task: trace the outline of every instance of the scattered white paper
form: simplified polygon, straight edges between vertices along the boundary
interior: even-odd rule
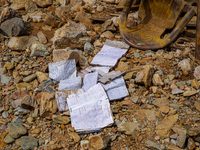
[[[61,91],[57,91],[55,94],[55,96],[57,103],[59,111],[66,111],[68,110],[67,99],[69,95],[74,94],[79,94],[84,92],[84,90],[82,89],[79,89],[75,90]]]
[[[112,67],[115,66],[119,58],[120,58],[126,53],[128,49],[124,49],[112,47],[112,46],[105,45],[101,48],[103,49],[98,53],[96,54],[91,63],[92,64],[97,65],[108,66]]]
[[[98,78],[98,72],[93,72],[95,73],[91,73],[87,74],[84,76],[82,88],[86,91],[96,84],[97,84]]]
[[[114,80],[109,83],[105,84],[102,84],[102,85],[104,88],[108,96],[110,101],[115,100],[117,100],[125,97],[129,95],[128,91],[126,87],[125,82],[123,78],[124,77],[119,77],[121,78],[118,78]]]
[[[76,64],[74,59],[70,59],[72,60],[64,60],[59,62],[53,63],[49,63],[49,76],[50,78],[55,80],[59,82],[61,80],[63,80],[71,78],[75,78],[76,76]]]
[[[71,123],[73,128],[78,131],[88,131],[100,129],[113,123],[113,120],[110,108],[110,104],[107,96],[101,84],[96,84],[87,91],[81,94],[69,95],[69,97],[67,101],[69,107],[71,119]]]
[[[80,89],[82,85],[82,78],[80,77],[75,77],[75,78],[63,80],[60,81],[59,85],[58,90],[67,90]]]

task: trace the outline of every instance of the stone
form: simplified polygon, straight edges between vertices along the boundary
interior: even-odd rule
[[[197,80],[195,79],[193,79],[191,85],[193,87],[196,89],[199,89],[199,84]]]
[[[99,6],[98,5],[96,9],[98,12],[102,12],[104,9],[104,7],[100,5]]]
[[[194,71],[194,76],[198,81],[200,78],[200,66],[197,66]]]
[[[94,149],[98,150],[101,150],[106,148],[108,143],[110,139],[109,136],[108,136],[101,134],[96,134],[98,135],[93,135],[89,137],[90,147],[91,145]]]
[[[115,70],[115,71],[119,71],[123,72],[129,70],[130,66],[129,68],[129,63],[127,62],[120,61],[117,65],[116,69]]]
[[[2,66],[8,70],[10,70],[14,68],[14,67],[13,63],[9,62],[6,62],[4,66]]]
[[[40,84],[41,82],[42,84],[42,82],[50,79],[47,73],[45,73],[37,71],[36,73],[35,73]]]
[[[184,91],[179,89],[180,88],[175,88],[177,89],[173,89],[172,92],[173,95],[180,94],[184,93]]]
[[[185,57],[191,52],[191,48],[189,47],[187,47],[183,50],[182,55],[184,57]]]
[[[54,51],[53,49],[53,62],[58,62],[64,60],[75,59],[76,64],[79,60],[80,58],[80,52],[76,50],[59,49],[55,49]]]
[[[169,111],[170,107],[168,106],[161,106],[159,109],[160,112],[167,114]]]
[[[121,123],[118,128],[118,131],[123,132],[128,135],[132,135],[137,128],[138,130],[139,124],[139,123],[135,121],[136,122],[129,122]]]
[[[186,149],[182,149],[174,145],[169,145],[167,148],[167,150],[184,150]]]
[[[151,121],[155,121],[156,119],[156,115],[154,114],[156,114],[154,110],[150,110],[143,109],[139,110],[138,110],[136,114],[139,116],[137,117],[144,120],[148,119],[147,120]]]
[[[3,10],[1,11],[0,18],[0,23],[1,23],[9,19],[16,17],[20,17],[20,14],[16,12],[16,10],[9,7],[7,7],[3,8]]]
[[[10,82],[11,81],[11,77],[5,76],[6,75],[1,75],[1,83],[5,83],[5,84]]]
[[[47,39],[43,32],[41,31],[40,30],[37,34],[37,36],[39,40],[40,43],[45,44],[47,43]]]
[[[191,66],[190,61],[189,59],[184,59],[178,63],[178,65],[182,70],[183,71],[187,71],[187,72],[191,70]]]
[[[84,45],[84,52],[89,53],[93,53],[94,52],[94,48],[92,44],[88,42],[87,41]]]
[[[36,4],[31,0],[26,0],[25,7],[26,12],[31,13],[33,13],[38,10],[38,8]]]
[[[161,97],[163,98],[158,98],[155,100],[153,102],[154,105],[159,107],[164,106],[168,106],[169,104],[168,98],[166,97]]]
[[[13,3],[9,6],[13,9],[16,10],[20,10],[25,8],[25,6],[26,0],[12,0],[9,2]]]
[[[81,138],[80,137],[77,133],[73,132],[70,132],[69,135],[74,141],[75,143],[79,142]]]
[[[148,65],[144,66],[143,70],[137,73],[135,80],[135,81],[137,84],[141,84],[145,85],[146,88],[150,87],[152,82],[152,78],[154,71],[154,69],[152,65]]]
[[[187,131],[187,133],[188,135],[193,137],[194,136],[198,136],[200,134],[200,130],[197,128],[189,128]]]
[[[105,31],[103,34],[102,33],[100,37],[103,38],[111,39],[114,38],[114,34],[110,31]]]
[[[8,135],[4,138],[4,142],[8,144],[12,143],[16,140],[9,134],[6,134]]]
[[[196,147],[194,140],[191,138],[189,138],[188,141],[187,146],[188,150],[194,150]]]
[[[103,0],[103,2],[108,3],[108,4],[115,3],[115,0]]]
[[[171,140],[172,139],[176,139],[175,140],[178,138],[178,134],[174,134],[170,135]]]
[[[183,93],[184,98],[185,97],[188,97],[196,94],[198,92],[195,90],[193,91],[187,91]]]
[[[94,5],[96,2],[96,0],[83,0],[86,4],[89,3],[87,4]]]
[[[66,12],[70,12],[71,11],[71,7],[67,6],[60,6],[62,7],[57,7],[55,11],[56,16],[57,16],[62,20],[66,20],[67,21],[71,20],[71,16],[66,14]]]
[[[74,20],[77,21],[81,22],[82,23],[87,27],[88,27],[89,29],[92,24],[92,22],[89,18],[87,14],[81,11],[79,12],[78,12]]]
[[[134,72],[129,72],[127,73],[126,73],[125,77],[124,75],[124,80],[128,80],[132,79]]]
[[[42,8],[47,7],[53,4],[53,0],[33,0],[33,2],[37,4],[39,7],[44,7]]]
[[[80,143],[81,147],[83,150],[87,150],[89,147],[89,141],[87,140],[81,140]]]
[[[145,147],[149,148],[147,149],[156,150],[163,150],[166,148],[163,148],[158,144],[152,141],[148,140],[147,140],[145,144]]]
[[[55,113],[57,110],[57,101],[55,99],[55,93],[51,93],[43,92],[42,95],[40,102],[40,116],[43,117],[47,116],[49,113]]]
[[[55,31],[54,37],[52,39],[53,43],[55,46],[60,48],[69,46],[69,43],[76,43],[80,40],[78,39],[86,35],[87,35],[86,28],[84,25],[73,22],[69,22],[63,26]]]
[[[21,146],[22,150],[29,150],[33,149],[38,146],[38,141],[35,137],[29,136],[25,136],[21,137],[21,138],[16,140],[16,144],[19,146]]]
[[[161,122],[157,125],[156,130],[157,135],[161,136],[159,137],[163,137],[165,138],[169,137],[170,131],[170,130],[175,123],[177,122],[178,118],[178,114],[174,115],[173,115],[165,117]]]
[[[26,134],[27,132],[26,128],[20,123],[14,123],[12,122],[8,124],[8,130],[10,135],[14,138],[19,138],[21,136]]]
[[[167,75],[170,81],[174,80],[175,76],[176,75]]]
[[[0,28],[0,32],[6,36],[11,37],[20,35],[24,30],[25,25],[23,20],[20,18],[14,17],[16,18],[14,18],[7,20],[1,24]]]
[[[30,82],[34,80],[34,78],[35,80],[37,76],[34,74],[28,76],[24,78],[23,77],[23,82]]]
[[[34,36],[22,36],[20,37],[14,37],[10,38],[9,42],[8,43],[8,47],[12,49],[12,50],[16,50],[20,51],[25,50],[31,46],[33,42],[39,40]]]
[[[28,116],[27,121],[29,124],[33,123],[33,117],[29,117]]]
[[[2,117],[6,119],[6,117],[7,119],[9,115],[7,111],[5,111],[2,113]]]
[[[69,117],[66,116],[54,115],[53,114],[52,119],[53,121],[60,124],[68,124],[70,121]]]
[[[200,111],[200,102],[197,101],[196,100],[194,105],[197,110]]]
[[[27,95],[23,97],[21,103],[21,107],[25,109],[30,109],[31,111],[34,107],[34,101],[30,95]]]
[[[159,74],[157,73],[155,73],[152,78],[152,83],[156,86],[163,86],[164,84],[162,81],[162,80]]]
[[[45,56],[49,55],[49,52],[47,50],[47,46],[37,41],[33,42],[33,43],[30,48],[31,52],[30,56],[32,57],[35,56]]]
[[[32,86],[30,84],[23,82],[22,83],[16,84],[17,89],[20,89],[25,88],[26,90],[30,90]]]
[[[176,125],[172,127],[172,130],[179,135],[177,139],[177,146],[181,148],[184,148],[186,140],[187,136],[186,138],[187,133],[186,135],[187,131],[187,130],[182,127],[178,125]]]

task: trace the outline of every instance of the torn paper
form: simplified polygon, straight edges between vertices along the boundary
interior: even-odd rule
[[[104,84],[117,78],[125,74],[125,72],[119,72],[121,71],[114,72],[116,71],[112,71],[108,73],[103,76],[100,76],[98,81]]]
[[[87,74],[84,76],[82,88],[86,91],[96,84],[97,84],[98,78],[98,72],[93,72],[95,73],[91,73]]]
[[[57,103],[59,111],[66,111],[68,110],[67,99],[68,95],[75,94],[79,93],[78,94],[85,92],[84,91],[83,89],[77,89],[75,90],[61,91],[57,91],[55,94],[55,96]]]
[[[104,45],[99,53],[96,54],[91,63],[91,64],[95,65],[108,66],[112,67],[115,66],[119,58],[120,58],[126,53],[128,49],[124,49],[112,47],[113,46]]]
[[[129,95],[128,91],[126,87],[125,82],[123,78],[124,77],[119,77],[121,78],[118,78],[109,83],[105,84],[102,84],[102,85],[104,88],[107,94],[110,101],[113,100],[117,100],[125,97]]]
[[[59,85],[58,90],[70,90],[77,89],[81,88],[82,84],[82,78],[80,77],[75,77],[75,78],[63,80],[60,81]]]
[[[80,131],[88,131],[100,129],[113,123],[113,120],[110,108],[110,104],[107,96],[101,84],[97,84],[85,92],[80,94],[70,95],[67,101],[70,112],[72,126],[75,130]]]
[[[124,42],[120,41],[115,41],[109,40],[107,39],[105,43],[105,45],[107,45],[113,47],[125,49],[127,49],[131,46],[129,45]]]
[[[63,80],[71,78],[75,78],[76,76],[76,64],[74,59],[70,60],[66,60],[54,63],[49,63],[49,76],[50,78],[55,80],[59,82],[61,80]]]

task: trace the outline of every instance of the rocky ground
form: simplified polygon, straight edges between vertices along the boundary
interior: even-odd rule
[[[0,90],[0,149],[39,149],[43,150],[70,149],[83,149],[141,150],[145,149],[160,150],[179,150],[183,149],[196,150],[200,150],[200,98],[199,96],[200,62],[194,59],[195,47],[195,16],[188,24],[175,42],[171,43],[168,47],[154,51],[148,50],[144,51],[131,47],[127,53],[119,60],[117,65],[112,69],[118,71],[127,71],[124,77],[130,95],[124,99],[110,102],[114,123],[100,131],[95,133],[83,133],[79,134],[75,132],[71,125],[69,112],[59,112],[55,98],[55,92],[58,88],[58,83],[49,78],[48,64],[66,58],[70,59],[70,54],[66,54],[64,50],[59,50],[67,47],[71,52],[75,49],[80,50],[78,54],[81,57],[77,59],[77,69],[80,70],[84,68],[101,49],[106,39],[123,41],[119,33],[118,21],[121,10],[116,8],[118,0],[31,0],[0,0],[0,77],[1,75]],[[138,20],[136,13],[137,7],[130,15],[130,25],[133,19]]]

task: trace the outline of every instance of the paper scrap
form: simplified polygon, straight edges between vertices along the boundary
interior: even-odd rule
[[[87,74],[84,76],[82,88],[86,91],[96,84],[97,84],[98,78],[98,72],[93,72],[95,73],[91,73]]]
[[[59,85],[58,90],[70,90],[77,89],[81,88],[82,84],[82,78],[80,77],[75,77],[75,78],[63,80],[60,81]]]
[[[100,76],[98,81],[104,84],[117,78],[125,74],[125,72],[117,71],[118,72],[112,71],[108,73],[103,76]]]
[[[110,101],[115,100],[117,100],[125,97],[129,95],[128,91],[126,87],[125,82],[123,78],[124,77],[119,77],[121,78],[118,78],[114,80],[109,83],[106,84],[102,84],[102,85],[104,88],[107,94]]]
[[[88,131],[100,129],[113,123],[113,120],[110,108],[110,104],[107,96],[104,90],[104,89],[100,83],[98,83],[85,92],[80,94],[70,95],[67,101],[70,112],[71,119],[71,123],[73,128],[78,131]]]
[[[67,97],[72,94],[76,94],[79,93],[79,94],[84,92],[84,90],[82,89],[77,89],[75,90],[60,91],[57,91],[55,94],[55,96],[57,103],[59,111],[67,111],[68,109],[67,101]]]
[[[55,80],[59,82],[61,80],[63,80],[71,78],[75,78],[76,76],[76,64],[74,59],[70,59],[72,60],[64,60],[59,62],[53,63],[49,63],[49,76],[50,78]]]
[[[119,58],[120,58],[126,53],[128,49],[124,49],[112,47],[113,46],[104,45],[101,50],[101,51],[96,54],[91,63],[91,64],[104,66],[108,66],[112,67],[115,66]]]

